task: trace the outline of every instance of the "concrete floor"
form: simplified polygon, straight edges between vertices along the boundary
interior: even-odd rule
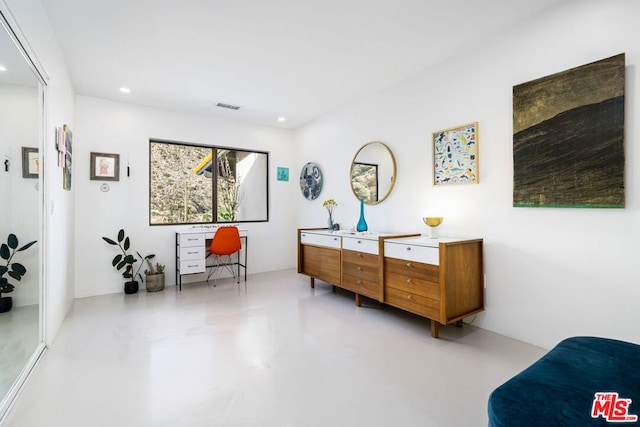
[[[439,340],[431,337],[428,320],[364,299],[363,307],[354,307],[353,294],[340,290],[333,294],[330,285],[316,280],[316,289],[309,288],[307,278],[290,270],[249,276],[247,290],[228,280],[217,281],[219,285],[185,284],[179,294],[172,286],[158,293],[118,294],[77,300],[50,349],[44,354],[2,427],[199,426],[321,427],[350,426],[487,426],[486,404],[489,392],[543,355],[546,350],[468,325],[441,327]]]

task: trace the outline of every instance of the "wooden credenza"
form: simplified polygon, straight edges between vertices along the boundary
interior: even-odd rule
[[[356,305],[360,306],[361,295],[424,317],[431,320],[431,335],[438,338],[438,325],[454,323],[461,327],[463,318],[484,310],[484,279],[482,253],[483,239],[466,240],[462,239],[432,239],[417,235],[394,235],[382,233],[370,234],[341,234],[322,229],[299,229],[298,234],[298,272],[310,276],[310,286],[314,287],[316,278],[331,284],[354,292]]]
[[[438,337],[438,324],[444,325],[456,322],[457,326],[462,326],[462,319],[484,310],[483,239],[468,240],[450,239],[434,239],[418,236],[407,238],[386,240],[384,244],[384,275],[385,303],[431,319],[431,336]]]

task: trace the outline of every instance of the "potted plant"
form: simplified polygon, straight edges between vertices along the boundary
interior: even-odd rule
[[[132,294],[138,292],[139,286],[138,282],[135,278],[139,277],[143,280],[142,275],[138,274],[144,262],[155,257],[155,254],[147,255],[143,257],[138,251],[136,253],[142,262],[135,272],[133,273],[134,265],[138,260],[134,255],[128,252],[130,248],[130,240],[128,236],[126,236],[124,229],[120,229],[116,241],[107,237],[102,237],[103,240],[111,245],[117,246],[121,252],[114,257],[112,261],[112,266],[116,268],[122,275],[124,279],[130,279],[124,283],[124,290],[126,294]]]
[[[149,270],[145,270],[145,274],[146,288],[148,292],[154,292],[159,291],[164,289],[165,285],[165,276],[164,272],[165,266],[156,262],[155,270],[152,263],[147,259],[147,263],[149,266]]]
[[[5,274],[18,281],[26,274],[27,270],[23,265],[17,262],[13,261],[14,256],[19,252],[25,251],[37,242],[34,240],[19,248],[19,241],[16,235],[12,233],[7,236],[7,243],[3,243],[0,247],[0,257],[5,261],[5,265],[0,265],[0,313],[8,312],[13,306],[12,297],[4,296],[3,298],[2,293],[11,293],[14,289],[14,285],[10,284]]]

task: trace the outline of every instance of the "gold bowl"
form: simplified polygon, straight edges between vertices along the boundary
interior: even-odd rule
[[[443,221],[443,217],[423,217],[423,220],[426,225],[430,227],[436,227],[440,225]]]

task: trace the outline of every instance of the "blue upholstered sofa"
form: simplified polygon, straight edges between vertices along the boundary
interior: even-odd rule
[[[640,426],[640,345],[611,339],[592,337],[572,337],[562,341],[531,366],[493,391],[488,400],[489,427],[548,426],[571,426],[582,427],[606,425]]]

